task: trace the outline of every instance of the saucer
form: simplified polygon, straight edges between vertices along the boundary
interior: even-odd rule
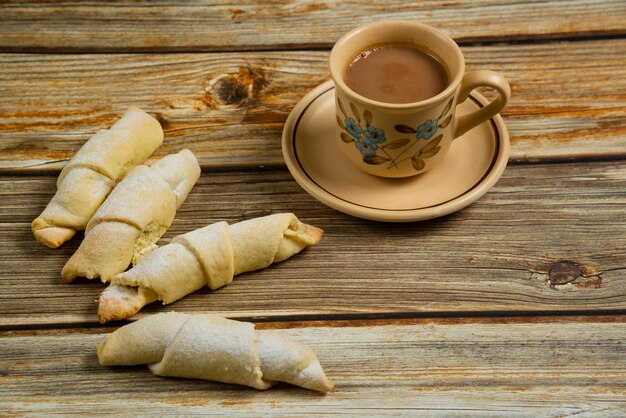
[[[310,91],[294,108],[287,119],[282,136],[282,150],[285,161],[292,175],[302,188],[315,198],[330,207],[350,215],[371,220],[394,222],[419,221],[447,215],[468,206],[484,195],[497,181],[503,173],[509,158],[509,136],[502,118],[498,115],[474,128],[455,140],[444,160],[431,170],[417,176],[400,179],[392,179],[373,176],[360,170],[347,160],[338,148],[340,142],[337,137],[335,117],[334,84],[330,80]],[[484,106],[489,102],[481,95],[473,91],[469,98],[456,109],[461,116]]]

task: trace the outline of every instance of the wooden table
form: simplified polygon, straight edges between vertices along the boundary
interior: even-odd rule
[[[221,2],[96,2],[2,1],[0,15],[0,415],[113,413],[119,416],[177,414],[259,415],[263,414],[474,415],[618,416],[626,414],[626,63],[626,5],[623,0],[405,2],[257,1]],[[55,251],[35,242],[29,226],[54,193],[57,174],[71,156],[96,130],[109,127],[129,105],[137,105],[157,116],[165,130],[165,142],[154,158],[188,147],[199,156],[203,174],[164,239],[222,219],[231,222],[287,210],[327,231],[320,244],[284,263],[238,277],[231,285],[213,292],[204,289],[169,306],[149,306],[137,318],[163,311],[212,312],[255,322],[260,329],[278,329],[312,347],[337,387],[326,397],[284,384],[265,392],[231,385],[153,376],[145,367],[109,368],[98,365],[94,345],[123,323],[98,325],[94,301],[103,285],[85,280],[70,285],[60,281],[60,269],[80,243],[80,236]],[[280,135],[288,112],[305,93],[328,78],[327,57],[334,40],[361,23],[390,18],[415,19],[441,28],[460,43],[470,69],[487,68],[503,73],[512,84],[512,102],[502,114],[511,134],[512,157],[502,178],[488,194],[466,209],[443,218],[411,224],[384,224],[353,218],[326,207],[305,193],[292,178],[282,160]]]

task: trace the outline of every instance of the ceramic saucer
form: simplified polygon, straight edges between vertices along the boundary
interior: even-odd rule
[[[302,188],[322,203],[349,215],[372,220],[396,222],[418,221],[446,215],[466,207],[484,195],[498,181],[506,166],[509,155],[509,137],[505,124],[499,115],[474,128],[455,140],[444,160],[431,170],[418,176],[402,179],[389,179],[377,177],[361,171],[345,158],[338,148],[340,142],[336,137],[333,81],[327,81],[309,92],[295,107],[287,119],[282,136],[282,150],[288,169]],[[478,93],[474,92],[457,110],[461,115],[487,105],[488,101]]]

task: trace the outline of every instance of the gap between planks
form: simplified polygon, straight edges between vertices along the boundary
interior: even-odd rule
[[[519,158],[510,158],[506,166],[521,166],[542,165],[565,164],[591,163],[614,162],[622,162],[626,163],[626,153],[618,154],[584,155],[569,156],[565,155],[557,157]],[[280,172],[287,172],[289,168],[284,164],[278,164],[271,163],[261,165],[249,164],[225,165],[211,166],[201,165],[201,173],[217,173],[238,172],[247,173]],[[63,167],[57,167],[49,169],[27,171],[22,168],[18,169],[4,169],[0,168],[0,176],[31,177],[57,177],[60,173]],[[144,163],[150,166],[160,158],[151,158]],[[67,159],[52,162],[70,161]]]
[[[259,52],[272,53],[297,51],[308,52],[329,52],[335,43],[329,42],[324,43],[268,45],[249,47],[242,46],[237,48],[222,47],[202,48],[171,47],[167,49],[137,47],[139,48],[119,48],[121,49],[51,47],[47,46],[31,47],[13,47],[0,45],[0,54],[22,54],[45,55],[62,54],[73,55],[106,55],[113,54],[117,55],[156,54],[190,54],[225,53],[246,53]],[[548,44],[556,42],[582,42],[626,39],[626,31],[617,30],[613,31],[573,32],[558,33],[546,35],[538,34],[528,34],[516,36],[485,36],[454,39],[460,47],[522,45],[535,45]]]
[[[258,329],[282,329],[312,327],[358,327],[392,325],[413,325],[434,324],[438,325],[481,324],[516,324],[572,322],[613,323],[626,322],[626,310],[591,310],[587,311],[546,311],[536,312],[530,311],[456,312],[405,312],[366,314],[317,314],[245,316],[225,316],[235,320],[255,323]],[[60,330],[91,329],[95,330],[106,329],[113,329],[133,322],[142,317],[138,315],[135,319],[103,324],[95,322],[44,323],[38,324],[10,324],[0,325],[0,338],[3,333],[49,331]]]

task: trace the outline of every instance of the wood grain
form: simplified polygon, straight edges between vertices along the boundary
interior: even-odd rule
[[[3,354],[0,369],[0,404],[7,414],[77,414],[110,413],[118,415],[211,414],[234,416],[275,414],[296,415],[305,410],[307,415],[325,414],[393,416],[423,414],[478,416],[557,416],[588,415],[619,416],[626,410],[626,361],[623,336],[626,331],[625,317],[608,322],[589,320],[584,323],[563,321],[534,323],[446,323],[398,320],[384,324],[342,322],[297,324],[261,324],[263,328],[279,327],[281,332],[308,345],[315,351],[327,374],[335,383],[335,392],[324,396],[283,384],[264,392],[248,388],[204,381],[155,377],[145,366],[127,367],[101,367],[95,355],[95,344],[103,340],[109,329],[0,332],[0,347]]]
[[[501,0],[476,2],[472,0],[450,2],[442,0],[410,2],[391,0],[382,3],[365,0],[351,1],[300,1],[278,0],[263,2],[249,1],[226,2],[192,1],[179,3],[166,0],[146,2],[128,0],[112,3],[104,1],[65,1],[32,0],[3,2],[0,6],[0,51],[107,51],[181,51],[236,50],[329,47],[344,33],[361,24],[384,19],[411,19],[439,27],[462,42],[590,36],[596,34],[626,34],[626,11],[622,0],[580,0],[564,2],[557,0],[537,2]]]
[[[283,164],[280,141],[283,124],[296,102],[315,86],[327,79],[327,51],[291,51],[283,52],[141,55],[38,55],[0,54],[0,170],[58,170],[95,131],[109,127],[129,105],[137,105],[158,116],[165,128],[165,143],[155,154],[161,156],[187,146],[198,155],[203,167],[253,167]],[[503,73],[512,83],[513,98],[503,114],[511,135],[513,160],[625,157],[626,143],[626,44],[620,40],[480,46],[465,47],[468,69],[489,68]]]
[[[473,205],[448,217],[414,224],[384,224],[355,219],[326,207],[302,191],[286,170],[204,172],[163,240],[219,220],[232,222],[276,212],[293,211],[304,221],[325,229],[321,243],[286,261],[257,272],[241,275],[230,285],[215,291],[201,290],[171,305],[171,309],[187,312],[220,312],[233,316],[252,316],[402,313],[525,312],[615,310],[626,310],[626,221],[622,212],[626,201],[626,170],[621,162],[509,166],[495,188]],[[9,176],[0,178],[0,324],[96,322],[95,299],[104,285],[86,280],[69,285],[59,278],[62,266],[81,242],[79,237],[57,250],[46,248],[31,237],[30,224],[54,192],[55,176]],[[142,311],[144,315],[167,309],[156,303]],[[579,267],[579,274],[572,274],[571,264],[561,262],[568,261]]]
[[[232,416],[293,415],[406,416],[622,416],[626,414],[626,362],[624,340],[626,328],[626,107],[626,10],[623,0],[522,1],[518,0],[402,1],[332,0],[211,1],[127,0],[116,1],[0,0],[0,416],[31,416],[112,414],[118,416],[209,415]],[[314,349],[337,389],[326,397],[284,384],[265,392],[224,384],[153,376],[146,367],[101,367],[96,360],[95,345],[116,327],[97,326],[95,300],[104,285],[84,280],[68,285],[60,279],[61,268],[80,243],[80,234],[57,251],[35,242],[29,226],[53,195],[58,171],[96,130],[109,127],[129,105],[137,105],[157,116],[167,139],[154,158],[188,147],[198,155],[204,172],[161,244],[174,236],[222,219],[231,222],[287,210],[326,231],[320,243],[287,261],[237,277],[232,284],[213,292],[205,288],[171,305],[151,304],[136,317],[171,310],[192,313],[210,312],[256,321],[259,328],[279,330]],[[284,122],[297,101],[327,77],[328,49],[342,34],[363,23],[392,18],[412,19],[433,25],[453,36],[462,46],[469,70],[485,68],[501,72],[511,83],[514,96],[503,113],[512,141],[511,163],[495,187],[472,206],[443,218],[413,224],[384,224],[352,218],[318,203],[298,186],[284,166],[279,143]]]

